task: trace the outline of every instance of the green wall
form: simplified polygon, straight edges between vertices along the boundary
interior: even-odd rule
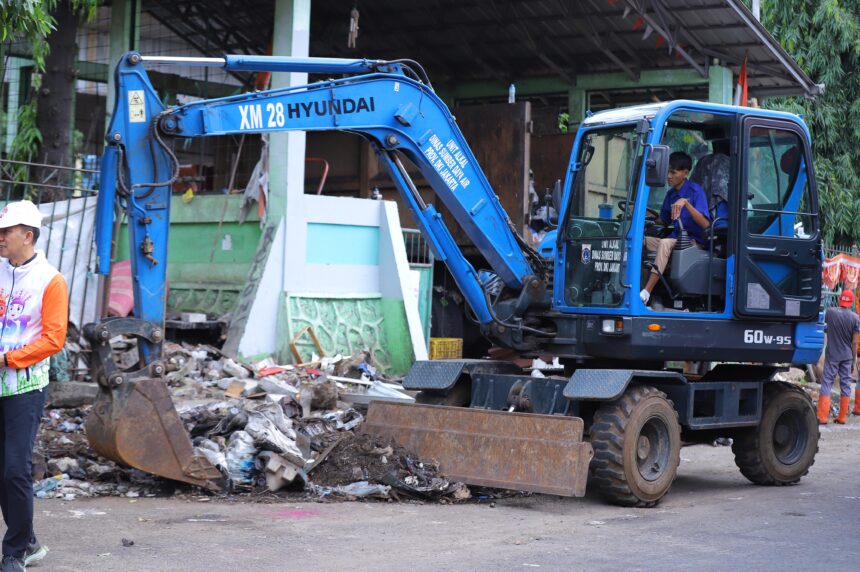
[[[243,197],[239,195],[198,195],[188,205],[177,196],[172,197],[167,269],[170,291],[167,306],[169,312],[200,311],[220,316],[232,309],[250,271],[261,233],[256,211],[243,223],[239,223],[239,210]],[[124,224],[119,234],[117,259],[129,259],[128,232]],[[223,213],[223,223],[219,234],[218,228]]]
[[[327,355],[333,356],[339,353],[347,357],[363,350],[372,351],[374,363],[382,372],[397,375],[405,375],[413,363],[413,350],[403,301],[383,299],[378,295],[289,295],[282,297],[279,324],[288,324],[286,329],[282,325],[277,334],[279,348],[276,358],[281,364],[294,361],[288,346],[293,337],[306,326],[311,326]],[[309,360],[316,349],[309,336],[304,335],[295,343],[302,360]]]

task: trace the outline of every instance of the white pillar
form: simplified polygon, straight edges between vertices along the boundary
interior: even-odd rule
[[[305,155],[305,132],[269,133],[269,194],[267,206],[267,226],[263,235],[273,239],[261,241],[249,281],[241,295],[246,304],[241,303],[230,325],[224,351],[247,356],[264,353],[274,353],[277,349],[277,327],[282,293],[289,288],[289,277],[298,270],[287,260],[290,255],[301,255],[303,264],[304,251],[295,249],[296,236],[303,237],[305,226],[302,204],[304,191]],[[282,56],[308,57],[309,47],[311,0],[275,0],[273,55]],[[272,73],[271,88],[280,88],[307,84],[307,73]]]
[[[304,193],[306,133],[302,131],[269,134],[269,178],[270,200],[267,215],[272,223],[283,217],[285,230],[282,236],[284,241],[281,264],[280,283],[277,292],[289,290],[290,269],[296,267],[287,259],[293,250],[286,245],[296,243],[290,239],[298,234],[305,235],[305,221],[301,204]],[[273,55],[300,57],[307,57],[309,53],[310,22],[311,0],[276,0]],[[306,73],[272,73],[271,88],[280,88],[305,85],[308,77]]]

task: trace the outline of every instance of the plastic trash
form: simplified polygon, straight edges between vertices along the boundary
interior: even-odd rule
[[[340,410],[329,412],[323,415],[323,419],[334,422],[336,429],[346,431],[352,430],[363,422],[364,417],[353,408],[351,408],[344,410]]]
[[[377,372],[376,368],[372,365],[366,362],[363,362],[358,365],[357,369],[365,376],[371,381],[375,381],[377,377]]]
[[[255,412],[261,414],[273,422],[278,429],[288,438],[295,440],[296,434],[293,428],[291,420],[286,417],[282,408],[279,404],[268,402],[256,408]]]
[[[250,377],[250,372],[246,368],[229,358],[228,358],[223,361],[223,371],[233,377],[240,379],[245,379]]]
[[[218,445],[210,439],[203,438],[196,441],[195,454],[204,456],[212,464],[223,472],[227,470],[226,454],[221,451]]]
[[[240,430],[233,433],[229,438],[225,456],[227,475],[234,483],[241,484],[250,484],[252,480],[250,474],[254,466],[254,458],[256,453],[256,449],[254,445],[254,440],[251,435],[244,431]]]
[[[67,420],[58,425],[57,430],[61,432],[70,433],[76,432],[80,430],[80,424]]]
[[[268,376],[260,379],[259,382],[259,387],[268,394],[294,395],[298,395],[298,389],[286,382],[274,376]]]
[[[549,370],[563,370],[563,366],[560,362],[558,357],[554,357],[551,363],[546,362],[540,358],[534,358],[530,369]]]
[[[358,481],[347,485],[334,487],[333,491],[340,494],[358,497],[379,496],[377,497],[388,498],[391,487],[386,485],[376,484],[372,484],[367,481]]]
[[[254,443],[263,449],[274,451],[282,455],[288,460],[300,466],[304,466],[304,458],[296,442],[279,430],[275,423],[260,412],[254,411],[249,414],[245,430],[253,439]]]
[[[48,493],[58,488],[62,480],[70,477],[66,474],[59,475],[47,478],[40,481],[33,487],[34,495],[39,498],[45,498]]]
[[[415,398],[402,391],[397,386],[378,381],[374,381],[367,391],[367,395],[387,400],[401,401],[411,403],[415,403]]]

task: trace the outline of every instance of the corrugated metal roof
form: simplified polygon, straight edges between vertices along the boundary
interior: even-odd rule
[[[635,79],[645,70],[691,68],[706,77],[709,64],[717,58],[737,72],[744,58],[748,58],[749,91],[751,96],[788,95],[814,96],[822,90],[779,45],[739,0],[379,0],[360,2],[353,0],[313,1],[311,19],[311,54],[321,56],[383,58],[411,58],[423,63],[436,83],[486,79],[506,82],[527,77],[560,77],[573,84],[578,73],[622,72]],[[260,23],[274,20],[273,0],[253,0],[206,3],[205,10],[189,10],[190,0],[146,0],[142,6],[197,45],[206,47],[213,55],[242,48],[248,53],[264,53],[272,32]],[[350,12],[357,3],[360,13],[357,49],[346,47]]]

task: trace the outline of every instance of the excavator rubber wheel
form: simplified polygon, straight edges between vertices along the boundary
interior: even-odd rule
[[[602,495],[611,503],[623,506],[646,507],[654,506],[669,490],[676,477],[680,459],[681,439],[677,413],[672,403],[664,393],[651,386],[631,385],[618,400],[603,405],[595,412],[590,432],[594,453],[590,483],[597,486]]]
[[[809,472],[817,452],[820,434],[815,409],[809,396],[800,388],[792,384],[783,382],[769,382],[764,387],[764,392],[761,423],[756,427],[742,429],[735,433],[732,447],[736,464],[744,476],[757,485],[794,485]]]

